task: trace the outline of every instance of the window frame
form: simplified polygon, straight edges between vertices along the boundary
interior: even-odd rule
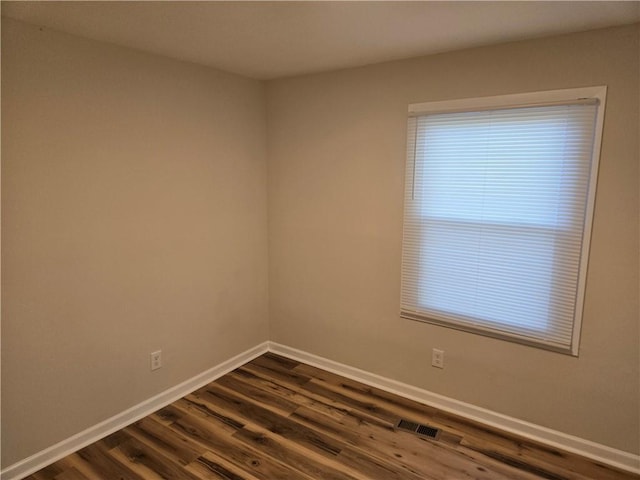
[[[575,308],[570,346],[566,349],[530,340],[509,332],[501,332],[493,326],[475,326],[453,323],[440,319],[429,318],[414,312],[404,310],[401,300],[400,317],[514,342],[571,355],[578,356],[583,314],[593,218],[597,186],[597,181],[604,123],[607,86],[587,87],[492,96],[417,103],[408,106],[408,118],[424,115],[444,113],[457,113],[537,106],[560,105],[590,101],[599,101],[595,120],[589,184],[586,198],[585,215],[580,263],[577,285]],[[407,131],[407,143],[406,166],[408,173],[415,163],[415,154],[411,146],[412,142]],[[414,187],[407,172],[405,178],[405,198],[407,198],[407,189]],[[405,204],[405,216],[403,222],[403,232],[406,227],[408,205]],[[404,276],[405,266],[404,243],[403,239],[402,271]],[[401,298],[405,287],[401,286]]]

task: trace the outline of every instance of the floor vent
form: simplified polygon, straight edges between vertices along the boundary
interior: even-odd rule
[[[394,428],[416,434],[416,435],[434,440],[438,440],[440,434],[440,430],[434,427],[409,421],[407,420],[401,419],[395,424]]]

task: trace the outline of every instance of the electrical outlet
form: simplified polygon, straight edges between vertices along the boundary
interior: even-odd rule
[[[443,369],[444,367],[444,351],[439,349],[434,348],[432,351],[432,366],[438,368]]]
[[[161,349],[157,351],[153,352],[150,354],[151,360],[151,371],[156,370],[162,367]]]

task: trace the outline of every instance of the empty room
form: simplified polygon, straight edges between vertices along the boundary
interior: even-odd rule
[[[1,2],[1,480],[285,479],[290,480],[615,480],[640,478],[640,2],[202,1]]]

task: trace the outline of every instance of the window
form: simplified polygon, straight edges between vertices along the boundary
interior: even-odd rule
[[[606,87],[585,88],[410,105],[409,109],[402,272],[401,316],[577,355],[602,125]]]

